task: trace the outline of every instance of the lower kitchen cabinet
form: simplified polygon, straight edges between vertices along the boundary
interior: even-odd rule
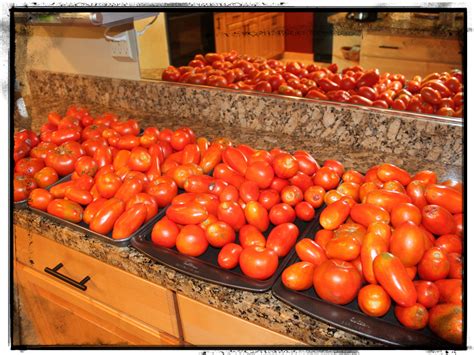
[[[21,309],[20,317],[27,317],[37,338],[37,343],[20,345],[131,345],[157,346],[210,345],[305,345],[298,341],[203,304],[194,300],[157,285],[37,234],[15,225],[14,230],[15,245],[14,252],[14,280],[16,297]],[[72,280],[79,282],[87,275],[90,279],[85,283],[86,289],[82,290],[44,271],[46,267],[53,269],[60,263],[64,265],[56,271]]]
[[[177,295],[180,317],[183,329],[183,337],[186,342],[197,345],[238,345],[242,346],[259,345],[297,345],[301,346],[305,344],[297,340],[272,331],[211,307],[189,298],[181,295]]]

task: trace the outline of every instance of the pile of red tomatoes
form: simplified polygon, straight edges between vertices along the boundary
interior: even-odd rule
[[[462,319],[463,229],[463,185],[450,179],[438,184],[436,173],[429,171],[422,171],[412,176],[404,170],[391,164],[381,164],[368,170],[365,176],[353,170],[344,171],[342,165],[335,172],[342,181],[336,189],[329,190],[323,198],[327,205],[320,215],[321,229],[316,232],[314,239],[304,238],[297,243],[295,248],[300,261],[286,268],[282,275],[282,281],[287,288],[298,291],[313,287],[318,296],[322,299],[335,304],[347,304],[356,299],[361,310],[369,316],[382,317],[388,312],[393,301],[395,316],[401,324],[411,329],[419,330],[429,326],[432,331],[445,340],[458,344],[462,343]]]
[[[307,65],[296,61],[285,62],[277,60],[241,55],[235,52],[198,54],[185,66],[177,67],[169,66],[162,74],[162,80],[242,90],[248,90],[314,99],[334,101],[360,105],[420,113],[459,117],[463,117],[463,73],[458,69],[448,72],[432,73],[424,77],[417,75],[410,80],[401,74],[391,73],[382,73],[377,69],[367,70],[358,65],[346,68],[339,72],[336,63],[325,67],[314,64]]]

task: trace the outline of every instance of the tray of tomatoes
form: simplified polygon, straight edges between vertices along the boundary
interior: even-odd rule
[[[186,274],[221,285],[258,292],[269,290],[290,257],[295,243],[304,235],[306,230],[315,220],[323,203],[324,188],[319,185],[321,179],[335,187],[340,179],[326,166],[317,174],[319,165],[309,153],[301,151],[292,154],[276,148],[269,151],[257,150],[245,145],[216,147],[215,142],[208,147],[208,153],[215,146],[221,157],[214,161],[212,175],[189,176],[183,185],[186,192],[175,197],[166,211],[166,215],[151,228],[132,239],[132,245],[155,260]]]
[[[197,54],[187,65],[178,67],[170,66],[163,71],[162,80],[173,82],[201,85],[237,90],[247,90],[270,94],[275,94],[314,100],[333,101],[382,109],[391,109],[431,115],[462,117],[464,100],[463,85],[463,72],[455,68],[449,72],[435,72],[425,76],[416,75],[411,78],[399,73],[380,72],[379,69],[365,69],[359,65],[348,67],[339,71],[338,65],[334,63],[324,67],[315,63],[306,64],[296,61],[286,62],[274,59],[266,59],[238,53],[234,50],[223,53],[215,53]]]
[[[343,182],[334,190],[329,190],[324,197],[327,206],[320,212],[319,223],[314,224],[308,234],[315,237],[301,239],[295,246],[296,254],[271,290],[276,297],[307,314],[343,329],[387,344],[401,346],[421,346],[429,348],[461,348],[465,338],[463,323],[463,210],[462,183],[449,180],[440,183],[433,171],[422,171],[412,176],[402,169],[392,164],[380,164],[370,169],[365,175],[347,172],[342,175]]]
[[[148,226],[143,232],[132,238],[131,245],[154,260],[185,274],[213,283],[229,287],[256,292],[264,292],[270,289],[288,262],[292,255],[291,249],[294,243],[305,235],[311,223],[300,220],[281,224],[277,226],[271,224],[263,234],[248,224],[243,226],[238,233],[231,232],[233,242],[229,242],[222,247],[211,245],[207,240],[212,232],[206,234],[199,225],[188,225],[181,228],[172,223],[165,217],[156,224],[163,233],[177,233],[179,242],[178,246],[168,247],[161,246],[154,243],[153,226]],[[261,246],[242,247],[242,241],[247,244],[253,238],[252,233],[263,237]],[[227,230],[226,224],[217,222],[210,227],[215,230],[215,239],[219,238],[220,229]],[[275,253],[269,250],[281,249],[280,257]],[[189,254],[202,253],[195,256],[183,254],[184,249]],[[194,244],[195,239],[202,240]]]

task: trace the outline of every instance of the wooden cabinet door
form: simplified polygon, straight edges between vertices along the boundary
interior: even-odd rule
[[[224,13],[215,13],[214,16],[214,20],[215,40],[216,52],[225,52],[229,50],[227,46],[227,41],[225,35],[226,24],[225,21],[226,17]]]
[[[263,48],[260,47],[261,42],[260,38],[262,37],[259,33],[260,29],[259,20],[262,17],[257,17],[251,19],[244,22],[244,47],[245,49],[243,53],[252,56],[263,56],[262,52]]]
[[[268,37],[268,41],[270,45],[270,48],[268,58],[272,58],[281,56],[285,52],[284,22],[284,13],[272,13],[270,17],[270,26],[271,36]]]
[[[160,333],[142,323],[137,322],[126,315],[90,298],[83,293],[53,279],[49,275],[38,272],[20,263],[15,262],[15,281],[25,315],[30,318],[38,338],[38,344],[23,344],[27,345],[178,345],[179,341],[172,337]]]
[[[227,51],[235,50],[241,54],[245,54],[245,47],[244,24],[241,22],[235,22],[237,23],[227,24],[226,29],[225,37],[226,45],[225,47]]]

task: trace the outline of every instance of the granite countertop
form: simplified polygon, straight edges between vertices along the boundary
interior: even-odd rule
[[[23,226],[48,238],[114,266],[201,302],[264,327],[297,339],[314,346],[362,347],[381,346],[382,344],[338,329],[308,316],[286,305],[272,296],[271,292],[255,293],[233,289],[198,280],[175,271],[152,260],[131,247],[119,248],[86,236],[38,215],[26,209],[14,211],[13,218],[15,224]],[[435,165],[429,162],[421,163],[415,159],[372,151],[357,151],[336,146],[319,144],[289,135],[257,131],[253,129],[221,126],[217,124],[209,125],[201,121],[195,122],[179,119],[158,120],[154,117],[139,117],[142,128],[151,125],[174,128],[188,124],[199,135],[203,135],[209,138],[224,136],[231,138],[235,143],[245,143],[257,148],[268,148],[279,146],[290,151],[298,149],[309,149],[320,163],[329,158],[341,160],[347,168],[353,168],[363,171],[372,165],[386,160],[404,167],[412,173],[422,169],[431,169],[436,171],[441,178],[461,178],[462,172],[460,167]],[[118,113],[127,116],[127,112]],[[97,108],[97,113],[104,111]],[[91,108],[93,114],[95,109]]]
[[[334,26],[334,33],[340,35],[355,35],[360,34],[363,30],[372,31],[390,32],[392,34],[418,36],[424,36],[442,38],[460,38],[464,29],[464,23],[463,18],[457,18],[452,25],[442,25],[438,19],[414,17],[414,13],[379,13],[377,21],[369,22],[360,22],[346,18],[347,12],[342,12],[328,17],[328,22]]]

